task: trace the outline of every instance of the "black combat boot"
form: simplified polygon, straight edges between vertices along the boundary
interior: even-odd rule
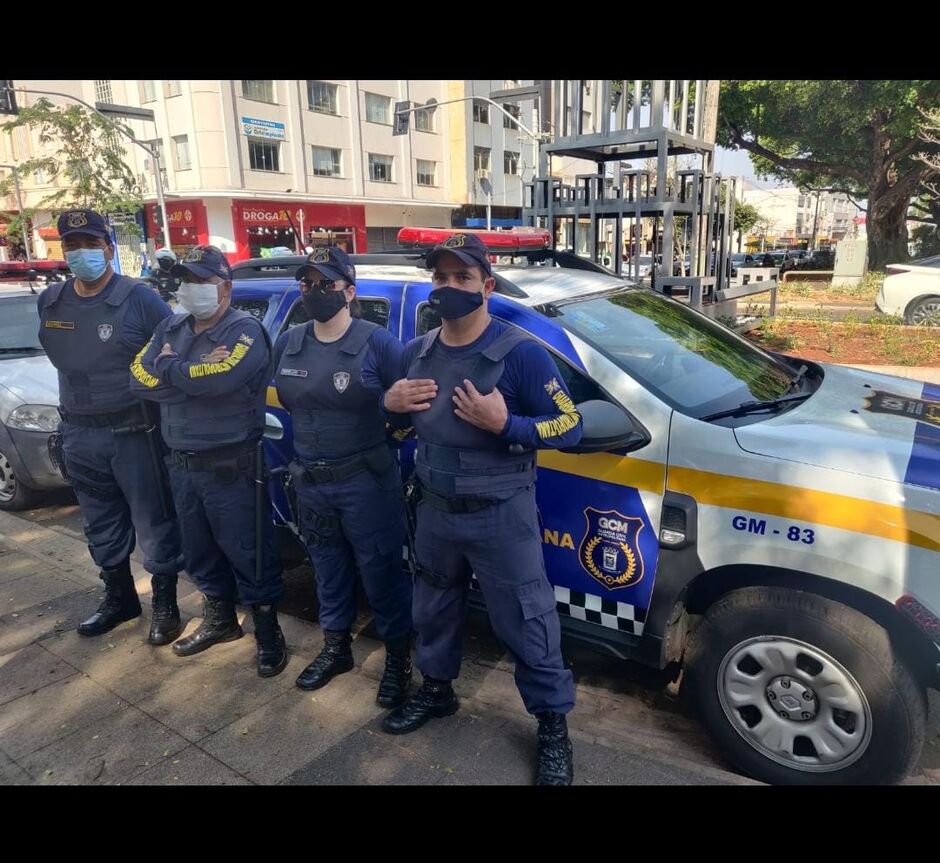
[[[410,649],[410,636],[404,636],[397,639],[391,639],[386,642],[386,656],[384,672],[380,683],[376,700],[379,705],[386,708],[395,708],[402,704],[405,700],[412,677],[412,665]]]
[[[264,605],[253,605],[252,610],[257,646],[257,667],[258,675],[262,677],[273,677],[285,669],[288,659],[287,646],[281,629],[278,623],[276,603]]]
[[[384,718],[382,725],[384,731],[391,734],[405,734],[416,730],[426,723],[429,718],[438,718],[451,715],[459,709],[459,701],[451,686],[451,682],[438,680],[425,676],[421,688],[399,707]]]
[[[551,785],[564,786],[571,785],[573,780],[573,749],[569,738],[565,714],[551,712],[537,713],[538,725],[538,753],[536,785]]]
[[[177,602],[177,592],[178,574],[156,574],[151,577],[152,593],[152,617],[148,641],[152,645],[158,646],[167,644],[175,640],[181,633],[180,614]]]
[[[296,686],[304,690],[310,691],[320,688],[328,683],[334,676],[350,671],[354,667],[354,662],[351,647],[351,635],[350,630],[335,631],[324,630],[325,642],[323,649],[316,659],[306,667],[296,680]]]
[[[189,656],[203,651],[216,644],[240,639],[244,634],[235,614],[235,605],[234,601],[204,596],[204,616],[196,631],[192,635],[173,643],[172,651],[179,656]]]
[[[128,559],[114,569],[102,569],[99,575],[105,585],[105,597],[98,609],[91,617],[79,625],[78,632],[84,636],[95,636],[103,634],[111,630],[121,623],[136,618],[142,613]]]

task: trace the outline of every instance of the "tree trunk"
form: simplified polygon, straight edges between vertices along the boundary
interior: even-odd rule
[[[906,224],[906,215],[910,201],[904,197],[886,206],[880,199],[876,200],[869,198],[867,229],[868,241],[868,269],[873,270],[883,270],[886,264],[904,261],[908,259],[908,234]]]

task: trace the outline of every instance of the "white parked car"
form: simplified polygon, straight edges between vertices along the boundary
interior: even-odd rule
[[[923,326],[940,326],[940,255],[901,264],[889,264],[886,268],[887,275],[875,301],[876,306],[881,312],[902,317],[905,324]]]

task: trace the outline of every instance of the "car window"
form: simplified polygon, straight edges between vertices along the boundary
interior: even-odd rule
[[[268,309],[269,302],[266,299],[260,300],[243,300],[237,301],[233,300],[231,304],[233,308],[240,311],[244,311],[248,313],[259,322],[263,322],[264,316]]]
[[[0,301],[0,349],[6,353],[18,348],[29,350],[42,350],[38,339],[39,323],[36,296],[5,296]]]
[[[913,261],[910,263],[917,266],[935,268],[940,268],[940,255]]]
[[[783,363],[719,324],[679,303],[649,292],[628,290],[605,297],[562,303],[553,309],[555,320],[623,369],[650,391],[680,412],[696,417],[736,407],[744,401],[772,399],[787,392],[792,373]]]

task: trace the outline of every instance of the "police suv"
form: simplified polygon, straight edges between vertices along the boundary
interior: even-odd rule
[[[584,419],[583,440],[570,451],[539,451],[537,492],[546,565],[566,636],[628,660],[683,672],[681,690],[733,765],[766,782],[813,784],[895,782],[916,764],[925,738],[928,687],[940,688],[940,387],[899,378],[804,361],[767,352],[680,302],[625,282],[593,263],[545,248],[548,233],[496,232],[483,235],[491,251],[509,263],[495,267],[497,286],[489,307],[491,314],[521,328],[550,351]],[[427,298],[432,286],[421,252],[354,256],[363,316],[389,329],[406,342],[439,324]],[[293,273],[304,257],[249,260],[235,265],[234,304],[261,319],[273,337],[306,319]],[[291,460],[290,421],[271,386],[268,397],[273,424],[283,426],[283,438],[266,442],[269,460],[276,466]],[[449,232],[404,228],[399,242],[433,245]],[[291,522],[283,492],[275,495],[276,518]],[[403,473],[410,469],[409,452],[402,450]]]

